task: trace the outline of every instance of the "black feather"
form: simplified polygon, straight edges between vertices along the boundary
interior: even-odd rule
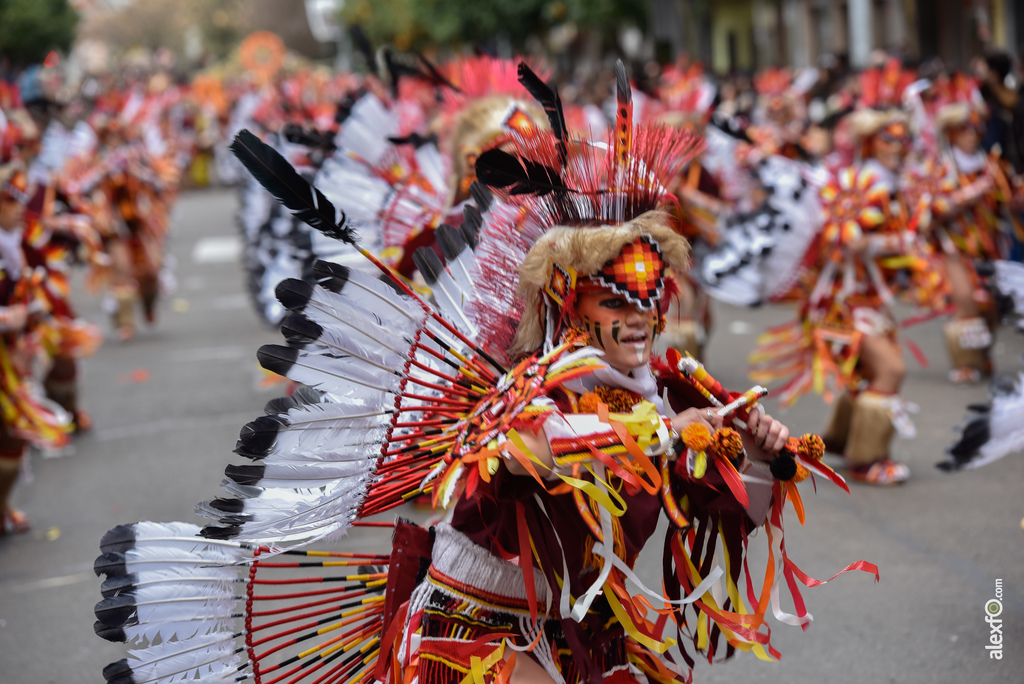
[[[110,664],[105,667],[102,672],[105,679],[108,684],[134,684],[133,670],[128,663],[127,659],[121,660]]]
[[[239,523],[234,525],[221,526],[209,525],[201,529],[200,534],[203,537],[208,539],[223,540],[231,539],[240,534],[242,527]]]
[[[111,642],[123,642],[127,641],[127,636],[122,627],[110,627],[98,621],[94,622],[94,630],[97,636]],[[118,684],[132,684],[131,679],[121,679],[113,680]]]
[[[976,456],[979,449],[989,441],[991,436],[988,416],[982,416],[970,421],[962,430],[960,440],[947,450],[959,467],[966,464]]]
[[[215,510],[225,514],[216,517],[218,524],[237,528],[253,519],[252,515],[244,513],[244,502],[242,499],[232,498],[228,499],[222,498],[218,498],[197,506],[197,513],[200,515],[209,515],[205,510],[201,510],[203,506],[211,510]]]
[[[298,349],[287,347],[280,345],[268,344],[260,347],[257,353],[257,358],[262,367],[269,371],[285,377],[297,360],[299,353]]]
[[[100,548],[103,553],[116,552],[124,552],[134,547],[136,538],[135,533],[135,528],[131,525],[118,525],[105,533],[102,537],[100,543]]]
[[[129,592],[134,588],[139,578],[134,574],[109,577],[102,582],[101,589],[101,593],[105,598]]]
[[[461,93],[460,89],[443,76],[433,63],[429,60],[420,52],[415,53],[426,72],[429,78],[433,83],[447,87],[457,93]]]
[[[475,250],[478,244],[478,234],[483,222],[481,214],[477,207],[467,204],[463,210],[463,215],[464,219],[459,229],[462,236],[469,246]]]
[[[234,453],[253,459],[259,459],[265,457],[273,447],[276,442],[279,431],[288,424],[282,417],[274,416],[261,416],[247,424],[241,429]]]
[[[349,271],[348,267],[330,262],[319,260],[313,264],[312,271],[312,275],[322,287],[336,294],[340,294],[349,278]]]
[[[286,413],[301,404],[291,397],[280,397],[268,401],[264,408],[264,413],[268,416],[275,416]]]
[[[320,148],[334,151],[335,147],[332,137],[315,130],[309,130],[303,129],[299,124],[289,123],[282,128],[282,136],[290,143],[307,147]]]
[[[292,398],[301,405],[314,404],[319,403],[325,393],[319,390],[306,386],[300,386],[293,391]]]
[[[256,486],[262,479],[265,472],[265,466],[261,465],[245,465],[229,464],[225,469],[225,476],[232,481],[242,485]]]
[[[459,256],[468,246],[459,231],[447,224],[441,224],[435,232],[438,243],[447,262],[451,262],[457,260]]]
[[[281,329],[288,344],[294,347],[303,347],[317,341],[323,335],[323,327],[301,315],[290,314],[282,320]]]
[[[412,145],[416,150],[428,144],[437,144],[438,140],[437,136],[433,134],[423,136],[417,132],[413,132],[403,137],[395,136],[387,137],[388,141],[395,145]]]
[[[238,514],[244,512],[244,501],[240,499],[234,498],[227,499],[223,498],[215,498],[207,503],[212,509],[231,514]]]
[[[318,280],[335,279],[348,282],[350,269],[346,266],[329,261],[317,260],[313,266],[313,274]]]
[[[260,184],[298,218],[328,236],[355,245],[357,236],[347,223],[345,215],[337,210],[322,193],[302,177],[278,152],[244,128],[238,134],[230,146],[232,152]]]
[[[518,80],[545,110],[553,132],[558,141],[557,146],[560,164],[564,169],[567,159],[567,128],[561,103],[557,90],[542,81],[538,75],[530,69],[526,63],[520,62],[518,66]]]
[[[479,213],[484,213],[489,210],[493,197],[492,193],[482,184],[477,181],[473,181],[470,185],[469,191]]]
[[[491,149],[480,155],[476,162],[476,172],[478,180],[487,186],[504,189],[510,195],[530,194],[540,197],[555,191],[566,191],[566,187],[557,171],[532,160],[518,158],[500,149]]]
[[[94,571],[97,576],[105,574],[109,577],[123,575],[127,574],[124,554],[120,552],[109,552],[101,555],[96,558],[94,562]]]
[[[136,611],[135,596],[130,594],[122,594],[105,598],[95,605],[94,612],[97,620],[108,626],[115,627],[124,625]]]
[[[627,105],[631,103],[632,99],[631,89],[624,63],[621,59],[616,61],[615,67],[616,85],[616,92],[617,102],[623,105]]]
[[[433,286],[444,272],[444,265],[433,249],[426,247],[420,247],[413,253],[413,261],[429,286]]]

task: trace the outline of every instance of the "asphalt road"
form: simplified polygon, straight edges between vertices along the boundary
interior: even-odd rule
[[[94,636],[92,607],[99,598],[99,582],[91,570],[101,534],[113,525],[140,520],[194,520],[193,504],[215,496],[240,425],[258,414],[276,391],[261,386],[254,350],[262,343],[278,341],[278,335],[261,325],[244,295],[233,222],[234,193],[212,191],[185,195],[177,206],[171,249],[178,262],[179,291],[163,303],[157,325],[126,344],[107,343],[82,366],[82,401],[95,417],[95,430],[77,441],[74,454],[52,459],[35,454],[29,461],[31,480],[20,484],[13,499],[32,518],[33,533],[0,540],[0,683],[13,684],[100,682],[103,665],[123,657],[123,650]],[[927,369],[911,364],[905,395],[922,407],[915,419],[919,437],[896,444],[895,455],[912,466],[912,480],[893,490],[851,485],[851,495],[823,485],[815,496],[809,481],[800,486],[809,517],[804,528],[789,513],[787,549],[806,573],[823,580],[855,560],[869,560],[880,567],[880,584],[864,573],[849,573],[824,586],[802,592],[815,621],[806,632],[770,620],[774,643],[783,655],[779,663],[762,663],[747,653],[713,667],[697,663],[695,682],[786,682],[790,684],[889,682],[983,683],[1024,681],[1024,460],[1019,453],[978,470],[949,475],[934,469],[967,403],[984,400],[983,387],[953,388],[945,380],[946,362],[938,323],[927,323],[908,333],[933,361]],[[719,306],[707,365],[727,387],[746,388],[745,358],[763,327],[786,319],[785,309],[740,310]],[[1004,659],[991,661],[985,648],[990,634],[983,607],[1002,584]],[[806,397],[783,417],[797,434],[822,428],[827,410],[816,397]],[[1017,372],[1024,340],[1005,329],[997,345],[997,367],[1004,372]],[[97,296],[77,291],[73,298],[86,319],[104,321]],[[641,558],[638,571],[653,583],[658,575],[660,550]],[[763,535],[753,538],[753,568],[763,568]]]

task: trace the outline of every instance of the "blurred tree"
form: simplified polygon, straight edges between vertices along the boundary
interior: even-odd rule
[[[289,49],[311,57],[320,57],[325,47],[315,41],[308,26],[303,0],[121,0],[112,2],[89,15],[82,32],[82,37],[103,40],[116,50],[126,50],[138,47],[153,49],[164,46],[180,54],[184,52],[186,32],[198,30],[203,50],[208,56],[218,59],[228,56],[248,34],[256,30],[269,30],[278,34]],[[28,4],[36,0],[17,0]]]
[[[428,46],[493,45],[495,40],[507,41],[513,48],[521,49],[531,37],[540,36],[553,27],[567,22],[598,33],[602,38],[614,40],[616,31],[621,25],[632,23],[644,26],[645,3],[632,0],[504,0],[500,3],[488,3],[477,0],[348,0],[342,10],[342,20],[347,26],[359,25],[374,44],[392,43],[400,49],[418,48]]]
[[[130,0],[113,4],[90,15],[82,31],[82,37],[102,40],[116,50],[139,48],[154,49],[164,47],[181,54],[184,48],[185,34],[192,26],[199,29],[203,49],[215,57],[222,57],[228,54],[249,31],[245,14],[245,0]]]
[[[0,0],[0,55],[8,58],[12,64],[21,66],[41,62],[51,50],[68,51],[75,37],[75,31],[79,18],[77,13],[66,0]]]

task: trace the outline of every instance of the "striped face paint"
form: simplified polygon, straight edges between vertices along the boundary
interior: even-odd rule
[[[605,362],[627,375],[632,369],[645,364],[649,361],[654,338],[658,327],[658,314],[656,309],[649,311],[640,311],[622,295],[607,291],[580,293],[575,304],[580,326],[590,333],[592,344],[605,352]]]

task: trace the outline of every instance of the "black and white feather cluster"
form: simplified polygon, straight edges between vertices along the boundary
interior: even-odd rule
[[[246,179],[239,187],[239,208],[237,219],[243,242],[242,259],[246,274],[246,286],[258,315],[270,326],[277,327],[285,313],[275,297],[275,287],[285,278],[310,279],[313,256],[312,227],[294,216],[265,190],[255,178],[247,174]],[[299,169],[300,174],[306,181],[313,177],[314,168]],[[283,136],[271,137],[278,146],[284,146]]]
[[[206,537],[256,541],[272,539],[281,544],[344,534],[362,504],[386,445],[402,434],[393,428],[398,406],[414,406],[423,399],[411,400],[403,394],[408,382],[438,362],[422,348],[427,345],[421,330],[435,325],[418,302],[396,291],[393,287],[360,271],[328,262],[318,262],[313,269],[317,283],[286,279],[278,287],[278,299],[289,312],[281,324],[288,345],[264,345],[257,354],[263,367],[309,387],[286,401],[270,402],[267,413],[243,427],[235,451],[252,463],[227,466],[223,486],[229,496],[200,504],[196,512],[216,522],[202,531]]]
[[[95,607],[97,634],[105,639],[130,644],[129,657],[104,668],[104,679],[112,684],[135,684],[180,681],[233,681],[247,665],[241,631],[245,597],[244,577],[238,564],[249,555],[239,544],[212,542],[198,536],[199,528],[191,524],[141,522],[112,528],[101,540],[101,554],[93,565],[97,575],[106,575],[101,588],[103,598]]]
[[[999,376],[990,384],[989,391],[992,400],[987,404],[973,404],[968,406],[968,418],[961,428],[959,440],[947,450],[947,459],[937,464],[938,468],[947,472],[977,468],[998,460],[1012,453],[1024,449],[1024,372],[1016,376]]]
[[[715,248],[698,250],[696,271],[707,291],[715,298],[736,306],[755,306],[782,294],[795,283],[800,274],[800,264],[820,224],[821,209],[813,169],[802,163],[776,156],[765,159],[758,168],[759,183],[767,195],[765,201],[753,211],[735,213],[722,219],[719,226],[720,242]]]

